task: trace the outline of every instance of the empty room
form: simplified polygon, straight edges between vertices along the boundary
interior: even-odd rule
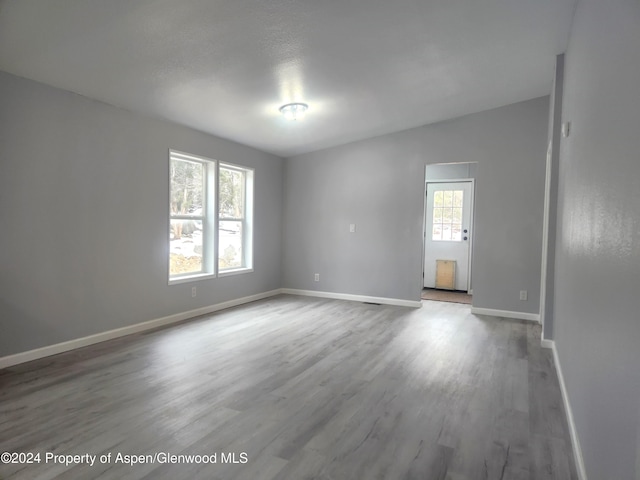
[[[420,0],[331,2],[148,0],[131,2],[0,0],[0,479],[429,480],[640,480],[640,218],[640,1],[634,0]]]

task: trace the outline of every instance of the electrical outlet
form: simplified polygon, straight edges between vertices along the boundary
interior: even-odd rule
[[[528,295],[526,290],[521,290],[520,293],[520,300],[525,301],[527,300],[528,296]]]
[[[319,282],[320,278],[320,277],[319,273],[315,273],[314,276],[314,280],[315,282]]]
[[[191,294],[192,298],[195,298],[197,294],[197,287],[195,286],[194,285],[191,289]]]
[[[356,231],[356,224],[350,224],[349,227],[349,232],[351,233],[355,233]]]

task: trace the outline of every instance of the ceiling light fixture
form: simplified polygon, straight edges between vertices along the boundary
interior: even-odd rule
[[[308,105],[304,103],[290,103],[282,106],[279,110],[284,116],[288,120],[301,120],[304,118],[305,114],[308,109]]]

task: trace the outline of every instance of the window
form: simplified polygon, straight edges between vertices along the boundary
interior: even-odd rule
[[[170,151],[170,220],[169,243],[169,279],[176,279],[198,275],[215,275],[213,267],[213,245],[215,220],[215,209],[211,208],[215,199],[215,162],[203,158],[177,152]]]
[[[221,273],[246,268],[251,268],[251,227],[252,209],[253,171],[245,168],[227,164],[221,164],[219,170],[219,212],[218,231],[219,235],[218,246],[218,268]]]
[[[252,266],[252,219],[253,197],[253,170],[229,164],[219,164],[214,160],[170,150],[170,201],[169,244],[169,282],[173,283],[211,276],[250,271]]]
[[[434,192],[433,225],[432,240],[437,241],[462,241],[462,237],[461,233],[462,227],[463,197],[463,190],[439,190]]]

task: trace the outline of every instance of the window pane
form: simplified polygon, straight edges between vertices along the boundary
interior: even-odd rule
[[[433,224],[432,240],[441,240],[442,238],[442,225],[438,224]]]
[[[242,236],[243,234],[241,221],[219,221],[219,270],[234,268],[243,267],[243,260],[242,249],[243,241]]]
[[[456,207],[462,207],[463,205],[463,191],[461,190],[457,190],[453,192],[453,206]]]
[[[171,220],[170,225],[170,275],[176,275],[188,273],[197,273],[203,270],[202,256],[203,252],[203,226],[202,221],[196,220]]]
[[[443,211],[443,223],[451,223],[452,221],[453,214],[452,213],[452,209],[450,208],[444,208]]]
[[[433,222],[436,223],[442,223],[443,214],[442,213],[443,208],[436,208],[438,207],[434,208],[433,217]]]
[[[245,186],[245,172],[221,167],[219,171],[220,176],[219,181],[219,212],[220,218],[244,218],[244,202],[245,196],[244,192]]]
[[[453,208],[453,223],[462,223],[462,208]]]
[[[453,192],[451,191],[445,191],[443,192],[444,206],[447,207],[451,207],[453,202]]]
[[[453,224],[455,225],[452,225],[452,240],[455,241],[461,241],[461,225],[457,224]]]
[[[189,215],[200,216],[204,215],[204,207],[203,203],[204,199],[205,186],[204,164],[198,162],[194,162],[182,160],[172,159],[170,169],[170,211],[172,215]]]
[[[451,225],[445,224],[443,226],[442,236],[442,240],[451,240]]]
[[[434,206],[438,207],[442,207],[444,205],[443,196],[443,191],[435,191],[434,194]]]

